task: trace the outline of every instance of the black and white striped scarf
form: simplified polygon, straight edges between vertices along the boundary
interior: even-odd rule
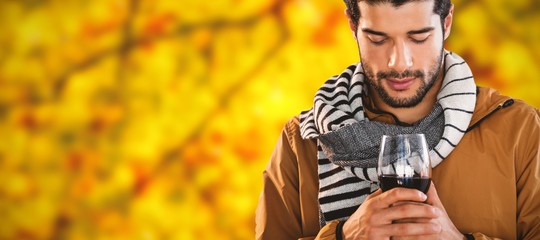
[[[314,99],[314,106],[310,109],[301,113],[300,118],[301,135],[304,139],[317,138],[318,148],[319,202],[321,226],[331,221],[338,219],[343,220],[348,218],[360,205],[368,195],[379,188],[377,176],[376,161],[355,158],[359,156],[364,149],[348,149],[357,153],[341,154],[341,156],[352,156],[356,159],[340,159],[335,161],[332,157],[328,157],[328,145],[333,143],[321,141],[323,135],[339,131],[351,134],[367,134],[363,141],[373,139],[373,146],[368,146],[365,151],[377,151],[380,140],[385,131],[380,131],[376,133],[372,130],[358,130],[373,128],[369,121],[364,115],[362,100],[362,95],[364,84],[364,74],[360,63],[349,66],[340,75],[329,78],[317,92]],[[441,89],[437,96],[437,102],[436,106],[428,118],[432,117],[436,120],[437,108],[444,113],[442,134],[433,134],[429,136],[437,136],[433,143],[429,152],[432,163],[432,167],[436,167],[444,158],[448,156],[462,138],[470,122],[476,101],[476,86],[470,69],[463,59],[455,54],[444,50],[444,77]],[[399,131],[409,132],[415,132],[416,127],[405,127]],[[346,138],[338,144],[347,144]],[[351,144],[352,148],[356,146]]]

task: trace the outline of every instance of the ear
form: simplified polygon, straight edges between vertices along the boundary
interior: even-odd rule
[[[444,40],[445,40],[449,37],[451,30],[451,28],[453,20],[454,5],[452,4],[451,4],[448,15],[446,17],[444,21],[444,26],[443,26],[445,31],[444,32]]]
[[[347,7],[344,11],[344,13],[347,17],[349,26],[355,40],[357,40],[357,36],[356,30],[357,32],[357,27],[354,23],[351,16],[348,8]]]

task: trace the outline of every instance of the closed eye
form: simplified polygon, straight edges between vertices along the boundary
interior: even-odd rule
[[[387,39],[388,38],[376,37],[368,37],[370,36],[367,37],[372,44],[376,45],[380,45],[384,44],[384,43]]]
[[[427,41],[430,36],[429,34],[427,37],[421,39],[417,38],[413,38],[413,37],[410,38],[412,42],[419,44],[421,44]]]

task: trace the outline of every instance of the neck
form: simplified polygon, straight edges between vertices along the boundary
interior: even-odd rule
[[[420,103],[413,107],[407,108],[395,108],[388,105],[380,98],[376,92],[372,87],[369,87],[370,95],[371,95],[376,108],[381,110],[392,114],[399,119],[399,121],[404,123],[411,124],[415,123],[424,118],[430,113],[436,103],[437,95],[442,85],[442,78],[443,74],[441,70],[437,79],[431,88],[426,94]]]

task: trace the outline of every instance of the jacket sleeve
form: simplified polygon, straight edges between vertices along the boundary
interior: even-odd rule
[[[527,116],[520,130],[523,134],[516,146],[517,150],[515,166],[516,176],[516,193],[517,199],[516,214],[517,228],[516,239],[531,240],[536,239],[540,239],[540,152],[540,112],[538,109],[528,108],[532,111]],[[483,240],[500,239],[487,236],[479,232],[473,233],[476,240]]]
[[[300,189],[303,185],[302,181],[312,181],[312,179],[299,179],[305,177],[299,173],[304,171],[298,161],[305,157],[304,151],[314,151],[313,156],[316,156],[316,147],[311,145],[307,149],[304,143],[300,143],[298,124],[293,122],[298,120],[296,119],[289,121],[282,131],[269,161],[263,173],[263,185],[256,211],[256,239],[298,239],[302,240],[313,239],[317,239],[326,240],[335,239],[335,231],[337,223],[328,224],[319,231],[318,224],[314,227],[314,222],[318,223],[318,213],[315,207],[310,207],[302,206],[301,198],[306,196],[300,196],[302,192]],[[314,216],[309,219],[305,219],[305,215]],[[312,213],[302,213],[302,211],[315,211]],[[311,222],[310,226],[305,226],[306,222]],[[315,199],[313,204],[317,204]]]
[[[516,156],[521,160],[516,163],[516,169],[517,209],[517,239],[540,239],[540,151],[540,110],[534,109],[533,117],[529,118],[525,125],[526,132],[525,137],[525,141],[518,145],[520,156]]]

